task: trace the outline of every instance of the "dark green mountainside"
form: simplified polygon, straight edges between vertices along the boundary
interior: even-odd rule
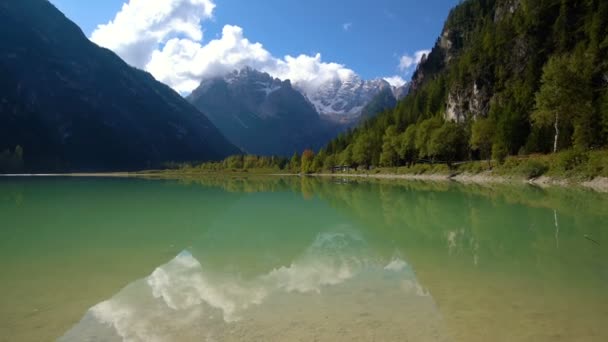
[[[203,160],[220,159],[230,154],[239,153],[238,149],[227,141],[208,119],[178,94],[146,73],[129,66],[113,53],[90,42],[80,29],[46,0],[1,0],[0,5],[0,129],[0,171],[90,171],[125,170],[157,167],[168,161]]]
[[[442,32],[430,54],[423,59],[413,77],[410,94],[400,102],[394,110],[388,110],[331,142],[323,152],[334,164],[395,166],[430,160],[448,161],[493,158],[501,161],[508,155],[544,153],[572,148],[582,151],[608,146],[608,0],[466,0],[452,10]]]

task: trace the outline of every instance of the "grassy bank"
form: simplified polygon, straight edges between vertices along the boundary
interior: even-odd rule
[[[608,150],[584,151],[567,150],[558,153],[545,155],[511,156],[502,161],[472,161],[456,163],[450,166],[440,163],[419,163],[411,166],[393,167],[366,167],[350,168],[349,171],[333,172],[325,167],[309,174],[326,174],[331,173],[342,174],[365,175],[383,174],[388,175],[435,175],[446,176],[488,174],[509,178],[535,179],[544,176],[556,179],[582,181],[589,180],[599,177],[608,177]],[[190,175],[213,174],[301,174],[300,169],[273,167],[209,168],[207,164],[193,165],[183,164],[179,168],[153,171],[144,171],[143,174],[167,174]]]
[[[497,176],[531,179],[545,176],[560,179],[589,180],[598,177],[608,177],[608,150],[579,151],[573,150],[567,150],[552,154],[537,154],[522,156],[510,156],[501,161],[467,161],[454,163],[450,166],[444,163],[417,163],[410,166],[392,167],[352,167],[347,171],[336,172],[342,174],[384,174],[407,175],[440,175],[479,174],[491,173]],[[303,167],[286,164],[282,166],[248,167],[243,165],[236,167],[224,166],[220,163],[214,162],[195,165],[187,164],[182,164],[175,168],[155,171],[145,171],[145,173],[182,174],[190,174],[194,175],[211,173],[238,174],[302,174]],[[306,172],[310,174],[322,174],[333,173],[330,166],[313,168],[314,172]]]
[[[507,157],[503,162],[493,161],[473,161],[456,163],[450,167],[445,164],[421,163],[406,167],[397,167],[353,168],[346,172],[333,172],[327,169],[320,169],[309,175],[364,177],[404,179],[453,180],[467,182],[528,182],[540,184],[568,185],[573,184],[585,185],[601,191],[608,191],[608,150],[584,151],[567,150],[556,154],[540,155],[518,156]],[[301,173],[288,167],[223,168],[219,167],[209,168],[209,163],[199,165],[183,165],[177,169],[173,169],[141,172],[142,175],[168,177],[195,177],[209,175],[294,175]]]
[[[583,181],[593,179],[597,177],[608,177],[608,151],[604,150],[583,152],[571,150],[555,153],[557,154],[541,155],[517,156],[508,157],[501,163],[494,161],[475,161],[459,163],[450,168],[445,164],[416,164],[409,167],[387,168],[377,168],[370,170],[354,170],[348,173],[411,175],[450,175],[454,176],[462,174],[474,175],[481,174],[489,174],[502,177],[513,178],[534,179],[544,176],[561,180]]]
[[[486,183],[490,182],[513,183],[525,182],[538,185],[556,185],[560,186],[579,185],[603,192],[608,192],[608,150],[578,152],[569,150],[555,154],[545,155],[515,156],[506,158],[502,163],[494,161],[475,161],[459,163],[450,167],[445,164],[416,164],[410,167],[388,168],[376,168],[369,170],[354,170],[338,174],[323,173],[324,176],[342,176],[405,179],[440,180],[451,180],[468,183]]]

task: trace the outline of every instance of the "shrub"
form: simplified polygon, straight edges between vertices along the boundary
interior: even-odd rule
[[[496,160],[499,164],[501,164],[506,160],[504,159],[508,156],[509,152],[507,148],[503,143],[499,142],[495,142],[492,147],[492,159]]]
[[[458,166],[458,171],[470,173],[474,174],[478,174],[486,171],[491,169],[488,163],[480,161],[476,161],[472,162],[468,162]]]
[[[503,162],[501,166],[501,169],[508,170],[514,170],[518,168],[522,161],[522,158],[514,157],[507,157]]]
[[[545,163],[538,160],[533,159],[529,160],[526,160],[520,164],[517,168],[518,173],[523,174],[527,179],[535,178],[539,177],[544,174],[549,170],[549,166]]]
[[[608,151],[597,151],[589,153],[588,158],[587,164],[584,172],[587,177],[592,178],[600,176],[603,177],[608,177]]]
[[[556,156],[554,161],[555,165],[555,169],[561,171],[570,171],[575,169],[589,161],[589,154],[583,151],[571,150],[567,150],[560,153]]]

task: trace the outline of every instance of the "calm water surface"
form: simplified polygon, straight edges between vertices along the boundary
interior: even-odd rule
[[[546,189],[500,186],[465,186],[448,183],[407,183],[292,178],[212,178],[194,181],[182,180],[44,178],[0,179],[0,341],[499,341],[608,341],[608,196],[575,189]]]

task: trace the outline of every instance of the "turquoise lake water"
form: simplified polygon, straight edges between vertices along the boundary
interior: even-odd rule
[[[462,185],[446,182],[435,183],[304,178],[254,177],[245,178],[216,177],[194,180],[162,180],[115,178],[0,178],[0,341],[500,341],[608,341],[608,195],[575,189],[496,185]]]

